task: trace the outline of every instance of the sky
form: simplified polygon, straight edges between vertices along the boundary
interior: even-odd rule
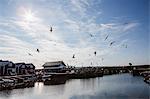
[[[127,65],[130,61],[133,65],[144,64],[150,64],[150,57],[149,30],[150,26],[149,25],[150,20],[149,19],[149,4],[150,6],[149,0],[0,0],[0,59],[5,60],[9,60],[15,62],[20,62],[33,63],[37,68],[41,68],[45,62],[56,61],[64,61],[66,64],[74,66],[112,66]],[[50,31],[50,27],[52,27],[52,32]],[[72,58],[74,53],[75,57],[76,58]],[[110,42],[114,42],[112,46]],[[36,50],[39,49],[39,52]],[[93,53],[96,51],[96,54]]]

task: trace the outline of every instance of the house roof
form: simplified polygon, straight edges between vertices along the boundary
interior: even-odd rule
[[[27,63],[26,66],[29,67],[36,67],[31,63]]]
[[[24,64],[22,65],[26,64],[23,62],[21,63],[14,63],[17,65]]]
[[[64,62],[62,61],[56,61],[52,62],[47,62],[42,66],[45,67],[57,67],[62,64],[62,65],[66,66]]]
[[[0,66],[4,66],[11,63],[12,64],[14,63],[10,61],[6,61],[0,60]]]

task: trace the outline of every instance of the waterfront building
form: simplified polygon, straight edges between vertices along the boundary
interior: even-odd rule
[[[20,75],[27,74],[26,64],[24,63],[15,63],[16,67],[16,71],[17,75]]]
[[[56,61],[52,62],[47,62],[43,65],[44,69],[44,72],[47,73],[54,73],[67,72],[65,70],[66,66],[64,62],[62,61]]]
[[[14,63],[11,61],[6,61],[0,60],[0,76],[7,76],[22,75],[35,74],[35,66],[33,64],[29,63],[30,64],[22,63]]]
[[[28,64],[24,63],[17,63],[15,64],[16,66],[16,71],[17,75],[21,75],[34,74],[35,72],[35,66],[31,63]]]
[[[27,65],[26,63],[27,73],[30,74],[35,74],[35,67],[32,63],[28,63]]]
[[[16,71],[15,64],[14,63],[10,61],[6,61],[0,60],[0,76],[7,76],[5,75],[9,76],[7,75],[13,76],[11,75],[16,75]]]

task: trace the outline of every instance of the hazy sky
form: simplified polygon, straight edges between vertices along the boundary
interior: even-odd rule
[[[134,64],[150,64],[149,53],[150,48],[149,39],[149,32],[148,28],[150,28],[149,23],[149,0],[0,0],[0,59],[5,60],[10,60],[14,62],[32,62],[39,69],[46,61],[50,61],[63,60],[67,64],[81,66],[86,66],[93,65],[126,65],[130,62]],[[50,27],[53,27],[53,31],[50,33]],[[116,42],[111,45],[110,47],[110,43],[114,41]],[[40,51],[39,53],[36,51],[37,47]],[[94,54],[95,50],[97,52],[96,57]],[[75,54],[75,59],[72,58],[73,54]],[[108,38],[105,40],[106,36]],[[32,56],[28,54],[32,54]]]

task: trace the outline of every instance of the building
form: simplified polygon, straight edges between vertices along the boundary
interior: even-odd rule
[[[59,73],[62,72],[60,73],[67,72],[65,70],[66,66],[64,62],[62,61],[56,61],[52,62],[47,62],[43,65],[44,69],[44,72],[47,73]]]
[[[27,74],[26,64],[24,63],[15,63],[16,69],[17,76],[18,75],[22,75]]]
[[[30,74],[35,74],[35,67],[32,63],[28,63],[27,65],[26,63],[27,73]]]
[[[0,76],[12,75],[16,75],[15,63],[14,65],[14,63],[10,61],[6,61],[0,60]]]
[[[22,75],[35,74],[35,66],[34,65],[30,63],[31,64],[21,63],[14,63],[10,61],[6,61],[0,60],[0,76],[7,76]]]
[[[16,66],[16,71],[17,75],[21,75],[34,74],[35,72],[35,66],[31,63],[28,64],[24,63],[17,63],[15,64]]]

